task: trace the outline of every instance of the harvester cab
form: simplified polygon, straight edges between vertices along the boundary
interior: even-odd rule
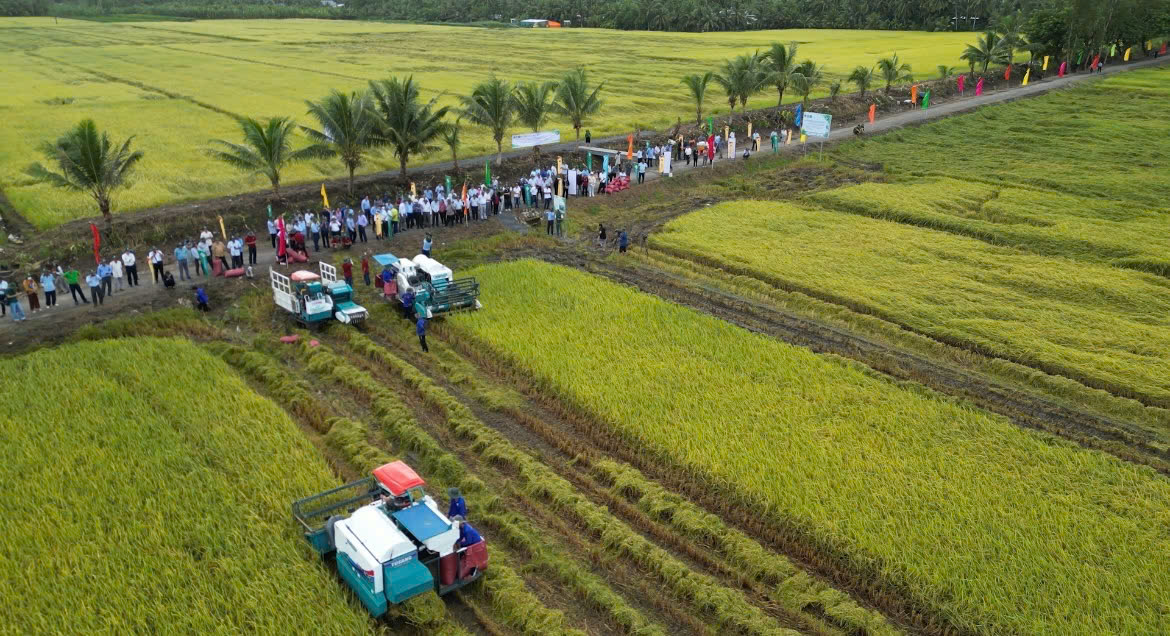
[[[452,270],[426,255],[418,255],[411,259],[400,259],[391,254],[378,254],[374,260],[391,271],[394,283],[385,292],[387,299],[398,302],[406,313],[431,318],[452,312],[482,309],[479,299],[479,283],[473,278],[454,279]]]
[[[275,304],[292,314],[298,323],[307,326],[315,326],[331,319],[334,311],[333,298],[327,294],[317,274],[309,271],[297,271],[288,276],[274,270],[270,270],[270,280]]]
[[[353,590],[370,613],[376,617],[385,613],[389,607],[432,589],[442,596],[481,578],[489,560],[485,541],[462,547],[458,546],[460,531],[439,509],[436,501],[425,492],[425,483],[405,462],[397,461],[375,468],[372,476],[295,502],[292,507],[293,516],[303,527],[306,538],[318,553],[336,561],[338,574]]]
[[[325,290],[332,299],[334,310],[334,318],[344,324],[357,324],[365,320],[368,316],[368,311],[353,301],[353,288],[343,280],[338,280],[336,267],[330,264],[321,262],[319,266]]]

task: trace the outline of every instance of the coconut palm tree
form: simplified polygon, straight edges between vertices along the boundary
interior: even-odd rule
[[[444,122],[442,127],[441,136],[444,142],[451,151],[453,160],[453,168],[457,173],[459,170],[457,151],[461,145],[461,136],[460,138],[461,127],[458,121],[452,122]]]
[[[746,110],[746,103],[749,98],[759,91],[766,78],[764,72],[760,67],[760,57],[757,53],[753,55],[741,55],[733,59],[725,61],[724,66],[720,73],[714,74],[713,79],[725,90],[732,114],[737,100]]]
[[[765,86],[766,73],[763,69],[762,57],[758,51],[754,54],[739,56],[737,63],[743,67],[744,82],[739,93],[739,99],[741,106],[741,113],[746,113],[746,102]]]
[[[305,135],[316,144],[311,147],[322,156],[338,156],[348,171],[348,193],[352,196],[355,170],[362,164],[365,153],[381,142],[377,134],[377,115],[368,92],[364,91],[345,93],[335,90],[318,102],[306,101],[308,113],[317,120],[320,130],[304,126],[299,126]]]
[[[830,103],[834,103],[840,92],[842,88],[842,82],[839,80],[835,80],[829,84],[829,95]]]
[[[604,81],[590,91],[588,83],[586,72],[583,66],[566,73],[558,85],[553,110],[557,113],[562,115],[569,119],[575,131],[578,140],[580,136],[580,131],[586,119],[599,111],[604,102],[600,97],[600,92],[604,85]]]
[[[773,43],[770,48],[762,55],[763,69],[766,76],[766,80],[770,85],[775,86],[778,92],[778,108],[782,103],[784,93],[791,84],[796,67],[797,42],[791,42],[787,47],[780,43]]]
[[[383,80],[370,82],[370,90],[379,119],[378,126],[378,136],[381,142],[389,145],[400,162],[402,178],[407,176],[407,167],[410,156],[435,149],[433,142],[442,135],[443,120],[449,110],[448,106],[436,107],[438,96],[425,103],[420,102],[420,89],[411,76],[404,79],[393,77]]]
[[[695,74],[684,76],[681,81],[687,88],[695,102],[696,108],[697,123],[702,124],[703,104],[707,87],[715,75],[712,71],[707,71],[701,75]]]
[[[280,176],[283,169],[290,164],[298,161],[324,156],[319,148],[310,147],[294,151],[291,147],[297,124],[289,117],[274,117],[262,122],[252,118],[242,117],[238,119],[244,138],[242,145],[219,139],[209,141],[214,147],[207,150],[209,155],[250,174],[262,175],[270,180],[274,199],[279,199]]]
[[[943,64],[937,66],[937,70],[939,74],[939,79],[945,79],[950,76],[955,74],[959,67],[954,66],[950,66]]]
[[[977,65],[981,65],[982,72],[986,73],[988,67],[993,63],[1007,62],[1007,57],[1000,43],[1000,38],[994,32],[988,31],[983,36],[978,37],[975,44],[967,46],[960,58],[970,64],[972,68]]]
[[[496,166],[502,162],[502,140],[515,118],[515,104],[513,98],[513,86],[507,81],[493,76],[489,79],[475,85],[470,96],[460,96],[461,107],[460,112],[462,117],[473,123],[490,129],[497,146]]]
[[[518,121],[528,127],[534,132],[538,132],[544,125],[551,114],[553,108],[552,99],[556,91],[556,82],[545,82],[527,81],[517,83],[513,94],[514,110]]]
[[[885,92],[888,94],[893,83],[898,82],[906,82],[913,81],[910,64],[901,62],[896,52],[890,57],[878,59],[877,67],[882,79],[885,81]]]
[[[1014,63],[1014,51],[1025,43],[1021,33],[1023,18],[1022,13],[1018,11],[1014,13],[1005,15],[998,19],[994,32],[999,36],[999,47],[1008,65]]]
[[[805,60],[797,67],[793,77],[793,84],[795,89],[802,97],[802,102],[807,106],[809,95],[824,78],[823,68],[811,60]]]
[[[40,149],[47,158],[57,166],[59,172],[54,172],[37,162],[26,168],[26,174],[38,181],[48,183],[56,187],[88,193],[96,202],[107,227],[112,226],[112,195],[115,190],[126,185],[127,180],[143,156],[141,151],[130,151],[133,135],[120,145],[111,143],[108,133],[99,132],[93,120],[85,119],[54,142],[45,142]]]
[[[877,79],[874,68],[870,67],[869,68],[859,65],[852,71],[847,80],[855,85],[858,89],[863,98],[866,93]]]

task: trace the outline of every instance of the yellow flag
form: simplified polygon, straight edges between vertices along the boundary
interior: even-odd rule
[[[416,186],[414,182],[410,183],[411,192],[411,196],[413,197],[417,197]]]
[[[325,186],[322,183],[320,192],[323,200],[323,207],[326,209],[330,208],[329,202],[328,200]]]
[[[1132,48],[1132,47],[1128,48],[1127,48],[1124,54],[1124,61],[1129,61]]]
[[[222,216],[218,216],[218,219],[221,230],[221,234],[222,234],[224,239],[227,240],[227,237],[223,219]]]
[[[1030,67],[1026,72],[1024,77],[1021,83],[1021,86],[1025,86],[1028,85],[1030,76]]]
[[[1042,70],[1047,72],[1049,61],[1050,56],[1044,56]]]
[[[1149,50],[1153,48],[1152,45],[1152,40],[1147,40],[1146,45],[1146,50]]]
[[[800,138],[800,142],[803,144],[807,142],[807,135],[803,133],[801,133]]]
[[[749,120],[747,127],[747,143],[751,144],[752,132],[753,124]]]

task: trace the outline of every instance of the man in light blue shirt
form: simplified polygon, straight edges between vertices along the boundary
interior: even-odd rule
[[[189,251],[185,244],[178,245],[174,251],[174,255],[180,274],[180,281],[182,281],[190,279],[189,271],[188,267]]]
[[[366,229],[369,223],[368,211],[362,211],[357,218],[357,223],[358,235],[360,242],[364,243],[367,242],[367,233]]]
[[[86,276],[85,280],[90,290],[94,305],[104,305],[104,295],[101,286],[101,278],[92,272]]]
[[[47,309],[55,306],[57,296],[56,291],[55,278],[52,272],[47,271],[43,271],[40,277],[40,282],[45,295],[45,303]]]
[[[104,262],[97,266],[97,275],[100,279],[103,295],[112,295],[112,277],[113,271],[111,266],[107,263]]]

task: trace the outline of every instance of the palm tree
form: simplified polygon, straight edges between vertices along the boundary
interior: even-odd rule
[[[842,82],[839,80],[834,80],[829,87],[829,93],[830,103],[834,103],[840,92],[842,88]]]
[[[95,200],[108,228],[112,225],[111,207],[113,191],[124,185],[143,155],[141,151],[130,151],[133,135],[120,145],[111,143],[108,133],[99,132],[93,120],[85,119],[53,143],[45,142],[40,149],[47,158],[56,164],[59,172],[53,172],[39,163],[32,164],[25,171],[31,178],[65,189],[86,192]]]
[[[1004,15],[997,22],[995,32],[999,37],[999,46],[1008,66],[1014,62],[1014,50],[1023,45],[1024,41],[1020,34],[1023,20],[1022,13],[1018,11],[1016,13]]]
[[[975,65],[981,65],[984,74],[991,63],[1007,62],[1007,57],[1004,53],[998,36],[994,33],[989,31],[977,39],[976,43],[967,47],[960,57],[960,59],[967,61],[973,69]]]
[[[937,66],[937,70],[939,74],[939,79],[945,79],[956,73],[958,67],[942,64]]]
[[[758,51],[751,55],[742,55],[737,58],[737,63],[742,67],[743,83],[739,96],[742,113],[746,113],[746,104],[748,100],[762,89],[765,83],[766,75],[763,69],[762,57]]]
[[[407,167],[410,156],[434,149],[433,141],[442,134],[443,120],[449,110],[447,106],[436,108],[437,96],[425,104],[420,102],[420,89],[411,76],[404,79],[395,77],[370,83],[370,89],[379,118],[378,138],[383,142],[390,145],[400,162],[402,178],[407,176]]]
[[[442,127],[441,135],[444,141],[451,151],[453,160],[453,168],[458,173],[459,169],[457,152],[461,144],[460,132],[461,127],[458,121],[454,122],[445,122]]]
[[[514,109],[517,120],[527,126],[534,132],[538,132],[544,125],[551,113],[553,107],[551,100],[556,90],[556,82],[544,82],[528,81],[517,83],[513,94]]]
[[[866,93],[877,79],[874,68],[870,67],[869,68],[859,65],[852,71],[846,80],[856,85],[862,97],[864,97]]]
[[[809,95],[814,89],[824,78],[823,68],[811,60],[805,60],[797,67],[792,79],[795,89],[802,97],[803,103],[807,106]]]
[[[348,171],[348,192],[352,196],[355,170],[361,165],[366,152],[380,142],[377,133],[377,115],[368,91],[346,93],[334,90],[319,102],[307,101],[308,113],[316,119],[320,126],[320,130],[300,125],[301,130],[315,143],[313,147],[321,156],[339,156]]]
[[[576,137],[580,139],[580,130],[586,118],[597,113],[603,104],[603,100],[598,96],[605,82],[600,83],[591,92],[588,87],[586,72],[583,66],[566,73],[557,87],[556,99],[554,103],[554,111],[567,117],[571,122],[576,133]]]
[[[877,67],[883,80],[885,81],[885,92],[888,94],[893,83],[898,82],[908,82],[913,80],[910,64],[901,62],[897,54],[895,52],[891,57],[878,59]]]
[[[724,66],[720,73],[715,74],[713,78],[725,91],[733,115],[734,107],[737,100],[746,108],[746,101],[760,89],[766,76],[760,67],[760,57],[757,53],[753,55],[741,55],[733,59],[725,61]]]
[[[714,76],[714,72],[708,71],[701,75],[695,74],[684,76],[681,81],[687,88],[695,102],[696,106],[697,123],[702,124],[703,104],[707,87]]]
[[[502,162],[502,140],[515,118],[515,104],[513,100],[513,88],[510,82],[494,77],[474,85],[471,96],[460,96],[460,102],[464,105],[460,110],[461,115],[472,123],[489,128],[497,145],[497,153],[496,166]]]
[[[207,152],[211,156],[250,174],[261,174],[270,180],[274,199],[279,199],[280,174],[284,167],[294,162],[322,156],[320,148],[309,147],[296,151],[292,151],[292,140],[296,127],[295,121],[287,117],[273,117],[264,122],[243,116],[239,120],[245,143],[238,144],[223,140],[210,140],[211,144],[222,147],[222,149],[210,148]]]
[[[773,43],[768,51],[764,53],[763,58],[764,66],[763,70],[766,75],[766,81],[777,88],[778,94],[778,108],[782,103],[784,93],[792,82],[796,67],[797,42],[791,42],[787,47],[780,43]]]

